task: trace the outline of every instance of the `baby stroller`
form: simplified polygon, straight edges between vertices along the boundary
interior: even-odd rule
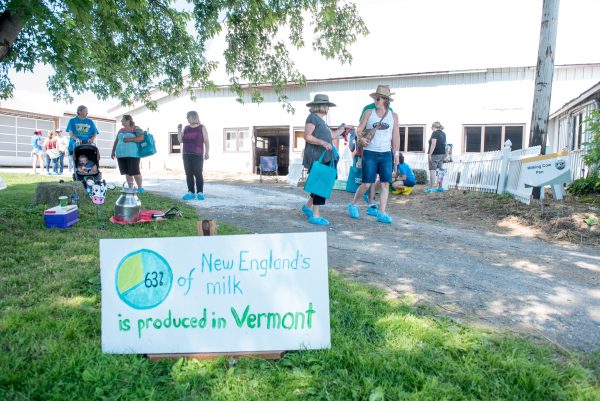
[[[102,175],[99,169],[99,165],[100,157],[98,149],[94,144],[77,144],[73,151],[73,164],[74,168],[73,179],[75,181],[82,181],[85,185],[87,180],[90,178],[97,182],[102,180]]]

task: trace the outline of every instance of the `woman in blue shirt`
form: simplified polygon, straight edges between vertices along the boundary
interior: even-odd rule
[[[142,178],[140,170],[140,159],[138,151],[138,143],[144,141],[144,131],[135,124],[131,115],[124,115],[121,121],[123,127],[118,132],[114,142],[111,157],[114,160],[116,156],[121,175],[125,175],[129,188],[133,189],[134,179],[139,193],[143,193],[144,189],[142,186]]]
[[[33,174],[38,174],[36,169],[38,160],[39,162],[40,168],[43,172],[44,156],[44,152],[42,148],[42,130],[34,130],[34,136],[32,139],[32,150],[31,154],[33,158]]]

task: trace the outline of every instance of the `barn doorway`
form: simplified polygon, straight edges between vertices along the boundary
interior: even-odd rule
[[[253,140],[253,170],[255,174],[258,173],[258,168],[260,161],[260,156],[277,156],[278,166],[277,175],[287,175],[289,170],[289,126],[269,126],[267,127],[254,127]]]

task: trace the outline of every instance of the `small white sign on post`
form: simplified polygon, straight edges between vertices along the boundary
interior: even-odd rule
[[[108,353],[142,353],[147,354],[184,353],[248,352],[330,348],[330,327],[326,233],[281,234],[100,240],[100,252],[102,295],[102,351]]]
[[[522,166],[521,173],[521,181],[525,187],[538,187],[548,185],[554,185],[572,182],[568,158],[568,151],[531,157],[521,159]]]

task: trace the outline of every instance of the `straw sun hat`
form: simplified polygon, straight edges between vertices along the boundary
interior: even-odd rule
[[[375,98],[379,96],[386,97],[391,101],[393,101],[394,100],[390,97],[396,93],[391,93],[388,85],[378,85],[376,90],[375,92],[370,94],[371,98]]]

